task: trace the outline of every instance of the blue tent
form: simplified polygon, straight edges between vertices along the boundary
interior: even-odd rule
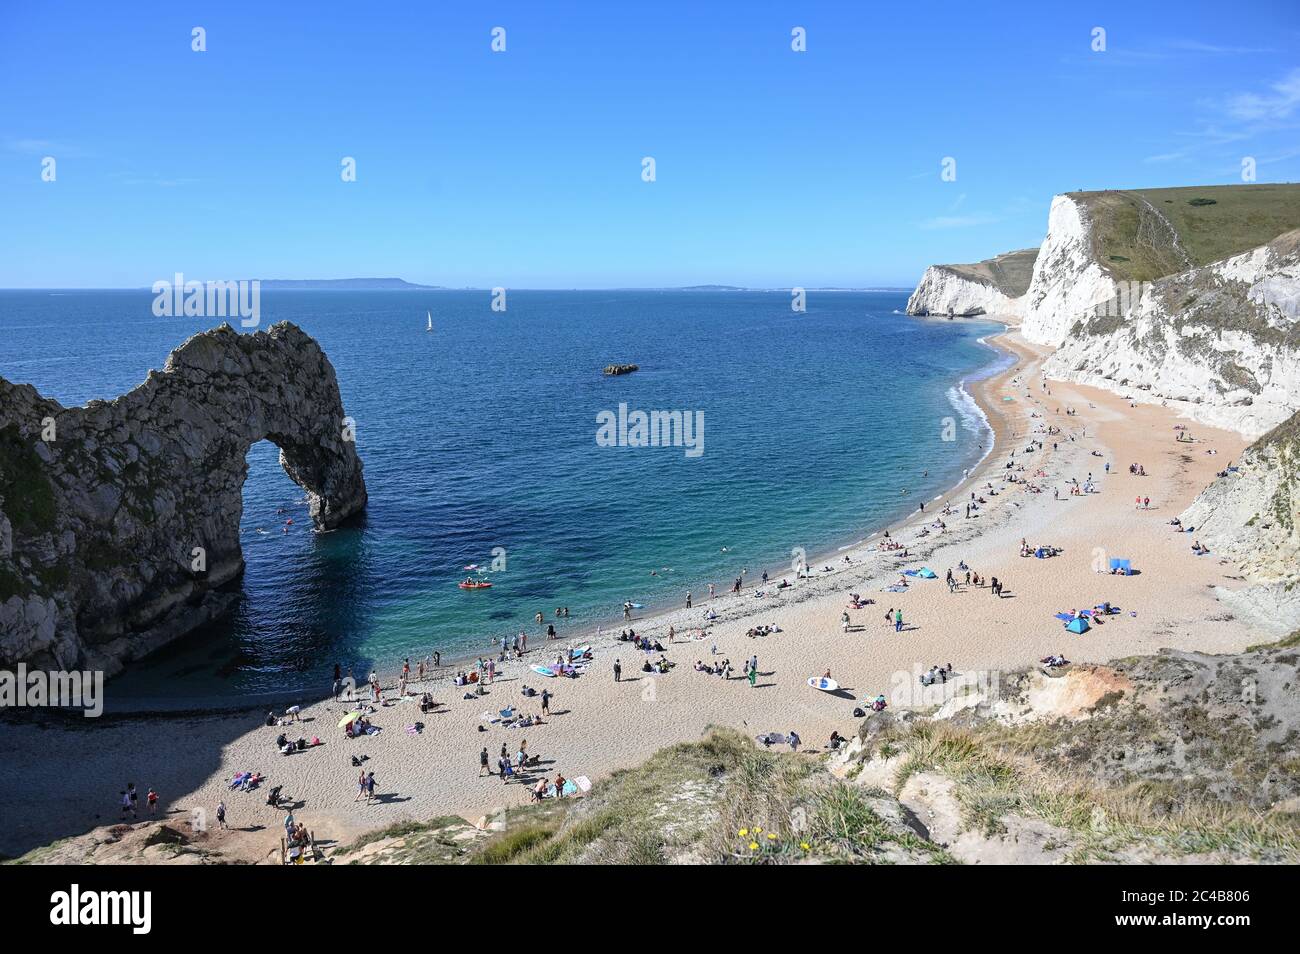
[[[918,574],[921,577],[927,579],[932,579],[936,578],[936,574],[927,567],[923,567]]]
[[[1131,561],[1128,559],[1111,558],[1109,561],[1109,569],[1113,571],[1117,570],[1121,571],[1123,575],[1130,575],[1131,571]]]
[[[1082,634],[1087,632],[1090,628],[1088,621],[1084,618],[1080,617],[1072,620],[1065,626],[1066,630],[1076,634]]]

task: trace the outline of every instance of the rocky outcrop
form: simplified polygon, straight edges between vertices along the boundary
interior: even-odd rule
[[[603,370],[603,374],[607,376],[618,376],[632,373],[639,370],[639,366],[635,364],[612,364],[606,366]]]
[[[127,662],[217,616],[235,599],[220,588],[238,577],[244,568],[239,532],[248,447],[265,438],[278,445],[284,471],[308,493],[310,515],[318,529],[332,528],[365,508],[367,496],[350,420],[345,418],[334,370],[317,343],[293,324],[280,323],[263,332],[242,336],[228,325],[191,337],[137,388],[116,399],[68,409],[28,387],[0,379],[0,666],[22,662],[50,669],[100,669],[111,675]]]
[[[1239,614],[1276,633],[1286,633],[1300,627],[1300,411],[1250,446],[1236,463],[1205,489],[1180,517],[1184,527],[1194,527],[1192,535],[1216,555],[1225,557],[1239,566],[1251,585],[1243,589],[1218,588],[1217,596]]]
[[[1288,418],[1300,405],[1300,233],[1297,229],[1245,254],[1150,282],[1118,287],[1119,294],[1090,309],[1072,324],[1064,341],[1043,367],[1047,376],[1104,387],[1145,401],[1158,400],[1180,407],[1187,417],[1256,437]]]
[[[1023,297],[1027,288],[1037,249],[1030,249],[1006,253],[978,263],[965,265],[935,265],[928,268],[907,303],[906,310],[909,315],[960,317],[987,315],[1002,318],[1012,323],[1018,322],[1023,312]]]

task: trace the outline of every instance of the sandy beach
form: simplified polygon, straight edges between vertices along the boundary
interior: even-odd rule
[[[6,817],[0,852],[11,855],[118,820],[118,793],[128,781],[161,794],[160,812],[184,820],[225,800],[232,831],[215,834],[233,855],[260,860],[277,846],[283,812],[266,805],[266,791],[275,785],[325,845],[406,819],[458,813],[471,819],[529,799],[529,786],[480,775],[479,751],[486,746],[493,769],[503,743],[512,756],[524,738],[544,773],[598,780],[672,742],[698,737],[710,724],[732,725],[750,735],[797,730],[809,752],[822,749],[832,730],[853,734],[857,701],[884,693],[894,704],[934,705],[942,695],[920,696],[917,677],[932,666],[950,663],[957,674],[991,677],[1058,652],[1075,661],[1097,661],[1173,647],[1228,653],[1259,641],[1259,633],[1223,611],[1208,586],[1235,586],[1234,567],[1191,551],[1194,534],[1176,533],[1168,524],[1248,443],[1235,434],[1194,424],[1181,433],[1175,411],[1082,386],[1039,380],[1045,352],[1008,331],[997,342],[1018,357],[1014,368],[971,387],[996,432],[994,449],[968,481],[887,532],[907,550],[881,550],[882,532],[853,548],[810,561],[811,577],[782,590],[758,585],[751,572],[741,596],[725,595],[731,580],[717,580],[718,597],[707,599],[707,581],[694,581],[695,605],[633,620],[634,630],[661,642],[675,667],[666,676],[639,671],[647,655],[615,640],[618,631],[545,643],[533,632],[524,661],[504,663],[484,696],[469,699],[445,677],[410,684],[411,695],[398,702],[393,678],[386,679],[385,704],[370,716],[378,735],[348,740],[336,725],[352,704],[303,699],[300,724],[266,728],[264,711],[72,720],[0,721],[0,745],[23,770],[0,781]],[[541,703],[521,696],[523,685],[554,692],[550,717],[527,729],[504,728],[483,717],[510,704],[537,715]],[[550,662],[566,645],[594,644],[594,662],[578,679],[545,679],[528,666]],[[1108,601],[1123,610],[1082,636],[1067,632],[1053,614]],[[945,585],[948,568],[964,581],[963,561],[978,575],[1003,581],[1001,598],[985,587]],[[357,802],[355,755],[376,775],[376,801]],[[285,757],[273,745],[280,732],[325,743]],[[261,772],[268,778],[256,792],[229,791],[228,780],[242,770]],[[903,570],[931,567],[938,579],[909,578],[905,592],[887,591]],[[697,659],[713,665],[726,658],[736,670],[730,680],[693,670]],[[1139,573],[1125,578],[1099,572],[1111,557],[1128,558]],[[815,691],[806,681],[829,671],[844,689],[839,695]],[[1048,560],[1020,556],[1022,540],[1062,551]],[[851,591],[875,603],[850,611],[849,631],[840,624]],[[668,629],[696,630],[708,625],[704,637],[668,644]],[[744,660],[757,655],[759,676],[753,688],[741,675]],[[898,632],[884,621],[889,609],[902,609],[906,625]],[[417,697],[427,689],[441,706],[421,715]],[[1070,494],[1071,480],[1083,484],[1091,477],[1096,493]],[[986,501],[968,519],[964,511],[972,493]],[[759,624],[780,628],[767,636],[747,636]],[[613,681],[614,659],[622,660],[622,682]],[[1133,462],[1145,467],[1145,477],[1129,474]]]

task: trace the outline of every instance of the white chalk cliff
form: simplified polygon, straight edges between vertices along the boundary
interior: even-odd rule
[[[1243,588],[1216,587],[1216,596],[1238,615],[1247,617],[1262,627],[1284,635],[1300,627],[1300,412],[1255,442],[1204,491],[1180,517],[1184,527],[1193,528],[1189,536],[1209,548],[1211,557],[1225,557],[1239,566],[1250,585]]]
[[[1022,299],[1009,297],[991,284],[975,280],[959,273],[948,266],[938,265],[927,268],[919,284],[910,297],[907,306],[907,314],[964,317],[991,315],[1019,319],[1022,311]]]
[[[1098,386],[1146,401],[1158,400],[1177,407],[1189,418],[1255,438],[1289,418],[1300,406],[1300,233],[1297,229],[1249,252],[1145,284],[1127,301],[1122,296],[1073,321],[1043,371],[1050,377]],[[1027,336],[1033,315],[1032,311],[1024,323]],[[1037,331],[1049,327],[1038,319]]]
[[[1090,218],[1085,203],[1069,195],[1055,196],[1050,206],[1048,231],[1037,256],[1024,304],[1023,337],[1032,342],[1057,346],[1064,341],[1072,325],[1094,306],[1116,297],[1116,284],[1110,272],[1096,259]]]
[[[1300,230],[1296,230],[1294,186],[1244,186],[1056,195],[1051,203],[1047,234],[1038,251],[1011,253],[973,265],[930,266],[908,303],[909,314],[1009,316],[1026,340],[1058,349],[1043,367],[1049,377],[1100,386],[1140,401],[1167,402],[1192,419],[1257,438],[1300,408]],[[1195,266],[1186,243],[1199,238],[1198,248],[1219,247],[1227,257]],[[1163,276],[1151,281],[1132,281],[1132,274]],[[1230,210],[1216,220],[1212,207]],[[1241,252],[1228,256],[1233,240]],[[1251,249],[1247,239],[1264,242]],[[1242,222],[1254,222],[1254,234]]]
[[[960,317],[988,316],[1000,318],[1010,324],[1018,324],[1023,313],[1023,297],[1028,285],[1036,249],[1028,249],[1003,254],[991,259],[972,264],[929,266],[908,301],[906,310],[909,315]]]

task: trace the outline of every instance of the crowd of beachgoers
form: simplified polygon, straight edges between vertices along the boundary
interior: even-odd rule
[[[977,389],[996,432],[995,446],[982,465],[941,498],[918,502],[911,517],[833,555],[775,572],[740,569],[722,585],[704,580],[676,608],[647,612],[631,593],[610,627],[572,619],[564,607],[537,611],[531,630],[502,638],[478,659],[445,660],[435,651],[370,672],[363,683],[343,659],[319,698],[269,712],[111,720],[85,731],[43,733],[38,753],[30,737],[0,726],[0,740],[37,773],[27,790],[5,796],[15,820],[13,842],[44,840],[111,821],[132,799],[117,779],[143,779],[157,812],[220,818],[220,836],[258,841],[268,831],[292,835],[305,816],[316,838],[342,839],[402,819],[457,813],[470,817],[537,799],[579,797],[603,776],[717,724],[739,727],[763,745],[782,745],[811,756],[839,747],[871,710],[928,703],[975,677],[1037,664],[1051,673],[1078,661],[1100,661],[1172,645],[1218,651],[1237,651],[1252,640],[1248,627],[1221,614],[1205,583],[1227,583],[1233,571],[1188,541],[1177,515],[1245,443],[1235,435],[1203,427],[1194,438],[1169,410],[1080,386],[1044,381],[1037,368],[1043,353],[1010,335],[1018,366]],[[77,778],[38,766],[81,765]]]

